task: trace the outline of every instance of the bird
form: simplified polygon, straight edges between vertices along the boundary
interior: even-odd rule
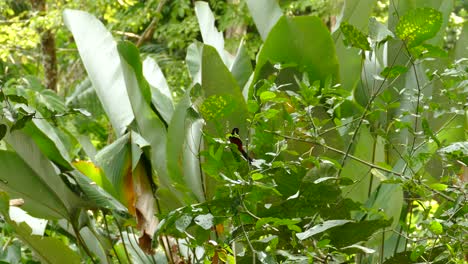
[[[243,146],[242,140],[240,138],[239,134],[239,130],[236,126],[232,131],[228,138],[230,143],[234,144],[236,145],[238,150],[245,159],[250,163],[252,162],[252,160],[244,149]]]

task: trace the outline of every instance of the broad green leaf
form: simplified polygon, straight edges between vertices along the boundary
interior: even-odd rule
[[[121,202],[128,207],[133,201],[132,193],[127,192],[127,187],[131,188],[132,180],[129,176],[131,169],[131,157],[129,141],[129,134],[126,134],[101,150],[96,154],[96,159],[99,165],[115,191],[116,198]]]
[[[111,195],[117,198],[118,198],[118,196],[114,188],[114,187],[104,173],[102,169],[96,166],[96,165],[89,161],[80,160],[78,161],[73,162],[73,166],[84,175],[88,177],[92,182],[96,184],[102,188]]]
[[[135,114],[135,118],[139,134],[150,144],[151,149],[149,158],[153,169],[156,171],[157,181],[159,183],[158,190],[163,208],[170,208],[178,205],[183,199],[183,194],[178,191],[171,185],[171,181],[167,171],[166,157],[167,145],[167,134],[166,125],[152,109],[150,103],[151,99],[147,82],[141,74],[138,50],[135,45],[129,42],[119,42],[118,47],[122,61],[122,69],[132,109]]]
[[[438,191],[443,191],[447,189],[449,187],[445,184],[439,183],[434,183],[430,185],[430,189],[431,188]]]
[[[23,208],[34,216],[47,219],[52,219],[67,218],[67,209],[60,199],[50,186],[43,182],[39,176],[14,152],[0,151],[0,162],[2,165],[2,169],[0,172],[0,189],[7,192],[12,198],[22,198],[25,202]]]
[[[434,9],[430,8],[418,8],[416,9],[411,9],[403,16],[401,18],[395,29],[397,36],[401,39],[407,42],[408,47],[414,47],[429,39],[433,38],[436,35],[440,28],[442,23],[442,14],[438,11]]]
[[[272,29],[258,55],[257,60],[257,64],[254,77],[253,84],[265,76],[261,76],[261,69],[269,63],[274,64],[279,63],[287,65],[294,65],[297,71],[307,73],[309,80],[314,81],[319,80],[324,84],[327,78],[332,77],[334,82],[338,82],[338,62],[335,53],[334,45],[328,30],[321,20],[317,17],[310,16],[296,17],[287,17],[283,16]]]
[[[230,68],[230,70],[232,73],[237,82],[239,87],[243,88],[246,84],[247,83],[249,78],[252,74],[253,70],[249,55],[247,53],[244,40],[242,40],[237,51],[237,54]]]
[[[454,54],[455,59],[466,58],[468,57],[468,49],[466,43],[468,43],[468,23],[464,23],[462,30],[458,39],[455,45],[455,49]]]
[[[366,201],[370,195],[369,187],[371,184],[371,191],[375,190],[381,180],[376,177],[371,177],[370,171],[370,167],[357,161],[353,160],[348,157],[342,170],[341,176],[352,179],[355,183],[351,185],[343,187],[343,196],[362,203]],[[368,128],[366,126],[362,126],[356,139],[354,145],[355,143],[354,152],[352,149],[351,154],[354,156],[367,161],[372,162],[373,153],[374,151],[377,155],[381,155],[379,152],[383,153],[384,149],[382,148],[373,148],[375,140],[370,133]]]
[[[259,33],[263,40],[267,40],[266,39],[269,33],[272,28],[277,22],[283,14],[281,9],[277,2],[278,1],[264,0],[247,0],[246,2],[251,15],[253,19]]]
[[[230,66],[229,60],[225,51],[224,50],[224,40],[223,33],[218,31],[215,25],[215,19],[213,14],[207,2],[199,1],[195,1],[195,13],[197,17],[200,30],[204,44],[214,47],[222,59],[225,65]]]
[[[5,219],[9,220],[9,200],[10,200],[8,195],[6,192],[0,191],[0,214],[4,215]]]
[[[204,117],[208,117],[207,123],[211,133],[217,133],[218,137],[223,135],[234,127],[238,127],[243,134],[246,131],[248,114],[247,107],[241,91],[236,81],[224,64],[214,48],[206,45],[203,47],[202,62],[202,87],[205,98],[205,102],[210,102],[211,106],[201,107],[201,112]]]
[[[191,108],[190,93],[191,89],[188,89],[184,97],[179,102],[174,113],[174,116],[168,128],[167,145],[167,166],[169,175],[172,180],[172,184],[179,184],[181,189],[185,190],[184,193],[187,194],[187,201],[196,197],[197,202],[201,202],[205,200],[203,186],[201,179],[198,157],[194,153],[198,153],[198,148],[194,149],[187,148],[187,146],[196,147],[200,141],[199,132],[192,130],[193,125],[198,121],[193,115],[193,109]]]
[[[346,22],[342,22],[340,26],[341,31],[343,34],[343,40],[347,46],[350,46],[355,47],[362,50],[371,50],[369,43],[366,36],[354,26],[349,24]]]
[[[318,234],[335,227],[341,226],[347,223],[352,222],[351,220],[328,220],[321,224],[316,225],[313,227],[305,231],[300,233],[296,233],[296,237],[300,240],[303,240],[308,238],[316,234]]]
[[[29,247],[35,254],[34,255],[42,262],[40,263],[57,264],[68,263],[72,264],[76,263],[77,264],[81,263],[80,256],[74,251],[65,245],[60,239],[53,237],[44,237],[31,234],[31,228],[25,223],[16,224],[12,222],[9,223],[13,228],[17,237]]]
[[[339,74],[342,78],[341,79],[342,86],[349,91],[353,91],[358,83],[361,76],[362,62],[362,57],[356,48],[349,48],[344,45],[343,40],[343,36],[339,28],[341,23],[344,22],[351,24],[360,29],[366,29],[369,22],[368,18],[369,18],[377,1],[375,0],[345,0],[341,12],[337,19],[335,26],[331,31],[336,49],[336,53],[339,64]]]
[[[63,13],[65,24],[72,33],[85,68],[92,83],[111,123],[117,136],[123,135],[127,127],[132,121],[134,117],[128,97],[126,86],[123,75],[120,60],[115,41],[110,33],[98,19],[88,13],[81,11],[67,9]]]
[[[186,61],[189,72],[192,80],[192,84],[196,84],[197,83],[201,84],[201,68],[202,60],[203,44],[199,42],[195,41],[194,43],[190,44],[188,48],[187,49]]]
[[[151,90],[151,100],[153,104],[161,115],[167,124],[170,122],[174,109],[173,101],[170,89],[163,74],[156,61],[149,57],[143,61],[143,74],[145,78],[148,82],[150,86]]]
[[[24,196],[46,207],[51,207],[43,212],[53,211],[65,218],[70,217],[70,213],[75,209],[83,206],[83,200],[78,197],[65,183],[66,179],[62,179],[57,173],[50,160],[47,159],[32,139],[20,131],[16,131],[9,134],[6,138],[6,142],[17,152],[15,153],[3,156],[10,162],[10,172],[3,171],[6,175],[0,178],[9,177],[6,179],[9,183],[7,185],[9,191],[17,193],[18,198]],[[41,217],[41,209],[32,208],[26,209],[31,215]],[[24,173],[16,173],[14,167],[24,168]],[[34,195],[45,195],[44,199],[42,200]],[[42,192],[38,191],[34,188],[42,188]]]
[[[112,196],[100,187],[92,183],[90,179],[77,170],[70,172],[73,177],[81,190],[85,196],[83,199],[87,203],[82,207],[93,209],[103,209],[113,210],[116,212],[126,212],[127,210],[123,205]]]
[[[390,220],[365,220],[367,221],[353,222],[347,223],[336,228],[331,230],[330,233],[331,244],[337,247],[342,247],[346,246],[353,245],[359,242],[368,240],[373,234],[382,228],[390,225],[392,221]]]
[[[55,163],[63,169],[68,170],[72,170],[72,166],[70,164],[71,159],[68,152],[67,147],[65,146],[53,127],[46,121],[45,121],[39,113],[35,113],[38,118],[33,119],[31,123],[30,121],[24,128],[23,131],[33,139],[44,155]]]

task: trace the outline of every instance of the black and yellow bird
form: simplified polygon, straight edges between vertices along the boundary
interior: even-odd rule
[[[239,129],[237,128],[233,128],[232,132],[228,135],[229,142],[237,146],[237,149],[245,159],[246,160],[250,163],[252,162],[252,160],[244,149],[243,146],[242,140],[240,138],[239,133]]]

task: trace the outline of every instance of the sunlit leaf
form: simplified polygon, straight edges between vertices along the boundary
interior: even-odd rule
[[[362,50],[371,50],[369,43],[366,36],[360,31],[352,25],[351,25],[346,22],[342,22],[340,26],[340,28],[344,36],[343,40],[347,46],[350,46],[358,48]]]
[[[407,42],[408,47],[414,47],[429,39],[433,38],[439,30],[442,24],[442,14],[438,11],[434,9],[430,8],[418,8],[416,9],[412,9],[410,10],[400,18],[400,20],[395,29],[397,36],[401,39]]]

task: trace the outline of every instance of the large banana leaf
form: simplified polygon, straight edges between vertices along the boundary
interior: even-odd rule
[[[31,215],[43,218],[51,217],[56,218],[60,215],[61,217],[69,219],[71,214],[75,209],[84,206],[84,201],[71,191],[52,164],[42,152],[33,140],[21,131],[15,131],[8,134],[5,140],[16,152],[4,152],[3,158],[8,165],[5,170],[0,170],[0,177],[8,182],[3,188],[11,193],[15,193],[18,198],[27,199],[31,201],[31,206],[25,203],[25,207]],[[47,215],[51,211],[43,211],[47,214],[42,216],[42,207],[36,207],[37,202],[53,210],[56,214]],[[21,167],[24,171],[18,171]]]
[[[173,101],[170,89],[164,76],[156,61],[149,57],[143,61],[143,74],[145,78],[148,82],[150,86],[151,90],[151,100],[153,104],[161,115],[165,122],[170,123],[174,109]]]
[[[122,71],[123,71],[131,105],[136,117],[136,122],[140,134],[151,146],[150,156],[151,164],[157,175],[158,191],[162,202],[166,208],[173,208],[180,205],[184,199],[185,194],[177,190],[177,186],[174,185],[167,170],[166,158],[167,142],[167,134],[166,125],[155,112],[151,109],[151,95],[149,86],[143,75],[139,52],[135,45],[129,42],[120,42],[118,47],[122,62]]]
[[[231,65],[229,55],[224,49],[224,40],[223,33],[218,31],[215,25],[215,19],[213,14],[207,2],[197,1],[195,4],[195,11],[198,21],[202,37],[204,44],[212,46],[215,48],[225,64],[225,65],[229,66]]]
[[[72,33],[82,60],[89,77],[106,112],[117,136],[123,135],[127,127],[134,118],[128,97],[119,57],[115,41],[110,33],[100,21],[93,16],[83,11],[71,10],[66,9],[63,13],[65,24]]]
[[[234,127],[239,127],[241,134],[246,133],[248,113],[246,103],[242,94],[241,90],[233,76],[223,63],[215,49],[209,45],[204,45],[202,55],[202,88],[204,93],[205,99],[200,109],[203,116],[207,122],[209,131],[218,136],[223,136]]]
[[[267,40],[266,39],[272,27],[275,25],[282,15],[282,11],[277,2],[278,1],[266,0],[247,0],[246,2],[248,6],[250,13],[253,18],[255,24],[263,40]]]
[[[269,77],[264,75],[265,67],[269,64],[280,64],[286,67],[293,67],[297,73],[306,72],[310,81],[320,80],[323,84],[326,79],[332,77],[334,82],[339,82],[338,63],[336,56],[334,44],[327,28],[319,18],[314,16],[292,17],[282,16],[271,30],[266,40],[257,57],[257,63],[252,84],[250,90],[258,80]],[[286,76],[286,78],[294,82],[294,76]]]

